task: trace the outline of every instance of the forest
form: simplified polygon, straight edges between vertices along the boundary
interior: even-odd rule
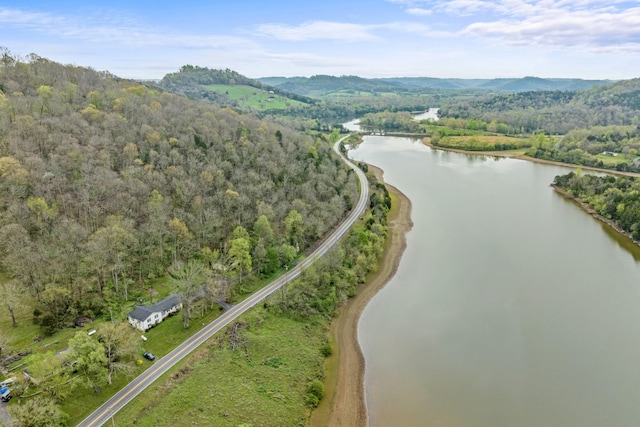
[[[584,129],[596,126],[638,125],[640,106],[640,79],[632,79],[575,91],[531,91],[497,95],[489,94],[465,100],[455,99],[444,100],[439,113],[444,117],[479,119],[490,123],[494,119],[507,124],[510,128],[509,133],[544,133],[548,135],[563,135],[574,129]]]
[[[612,221],[614,225],[626,233],[636,241],[640,241],[640,183],[637,178],[626,176],[598,176],[590,174],[583,174],[579,171],[555,177],[553,184],[566,191],[572,196],[585,203],[605,219]]]
[[[332,151],[343,121],[359,116],[363,125],[424,135],[435,145],[481,150],[527,148],[533,157],[625,171],[640,171],[638,117],[640,89],[636,80],[594,86],[584,90],[516,92],[500,95],[469,87],[460,90],[420,87],[421,81],[387,81],[346,76],[259,82],[232,71],[186,65],[157,83],[133,81],[88,68],[59,64],[33,54],[21,59],[2,47],[0,62],[0,298],[4,310],[0,325],[0,366],[26,372],[14,388],[22,403],[10,405],[14,418],[24,425],[63,425],[76,422],[143,369],[141,341],[123,319],[135,305],[179,293],[185,306],[179,318],[149,332],[156,353],[162,356],[199,325],[218,316],[225,305],[235,303],[289,268],[341,220],[358,198],[357,178]],[[325,335],[332,316],[376,268],[386,237],[386,216],[392,203],[385,188],[369,175],[372,192],[368,213],[341,244],[278,296],[268,299],[249,320],[241,320],[205,352],[224,369],[237,369],[239,353],[248,357],[239,374],[259,376],[285,363],[301,380],[277,384],[276,388],[296,390],[287,416],[293,424],[301,424],[322,398],[323,358],[332,352]],[[600,178],[572,173],[555,181],[638,239],[640,214],[637,183],[630,178]],[[207,85],[245,86],[300,102],[280,110],[260,110],[206,89]],[[297,353],[293,336],[309,338],[308,360],[304,363],[288,353],[276,354],[256,336],[266,324],[292,337],[278,345]],[[416,122],[411,112],[440,105],[440,120]],[[265,389],[246,393],[264,404]],[[82,325],[95,326],[97,340],[90,339]],[[263,353],[265,359],[256,366],[247,355]],[[143,410],[132,415],[133,423],[150,415]]]
[[[14,355],[25,347],[36,348],[40,340],[52,349],[65,347],[68,336],[73,369],[45,350],[28,357],[31,379],[15,389],[25,396],[39,395],[27,405],[12,405],[19,417],[36,416],[35,407],[47,408],[46,415],[67,423],[60,407],[45,402],[61,403],[75,421],[70,383],[81,373],[85,380],[79,388],[95,390],[116,383],[137,369],[134,363],[141,355],[123,318],[134,305],[177,291],[184,302],[181,326],[188,329],[191,321],[222,301],[233,302],[299,258],[343,217],[359,196],[356,176],[331,150],[338,133],[301,132],[286,125],[171,93],[162,87],[118,78],[106,72],[55,63],[33,54],[19,59],[4,48],[0,65],[0,296],[8,323],[16,332],[0,330],[0,355],[5,366],[14,366]],[[290,298],[273,308],[282,316],[304,319],[314,314],[329,318],[375,265],[384,240],[387,199],[380,188],[372,194],[370,219],[350,237],[358,247],[333,260],[347,270],[307,278],[291,289]],[[74,334],[72,328],[97,320],[99,341],[88,341],[86,332]],[[40,330],[33,342],[22,331]],[[379,215],[375,206],[386,206]]]

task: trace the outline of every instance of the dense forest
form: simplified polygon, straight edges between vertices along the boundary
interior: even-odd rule
[[[338,133],[299,132],[282,120],[278,123],[172,93],[156,85],[121,79],[107,72],[56,63],[33,54],[19,59],[3,48],[0,69],[0,292],[7,326],[13,324],[16,335],[0,330],[0,357],[4,368],[12,363],[15,350],[40,349],[27,358],[29,376],[13,385],[12,392],[25,398],[22,405],[12,405],[12,412],[19,422],[46,422],[65,426],[68,412],[74,422],[101,399],[85,401],[88,390],[126,383],[126,376],[142,370],[140,341],[122,319],[136,303],[154,300],[154,294],[179,293],[183,304],[179,330],[162,335],[155,344],[165,354],[188,329],[192,318],[216,318],[218,304],[233,303],[295,262],[344,216],[358,198],[358,178],[331,150]],[[390,199],[383,186],[374,186],[368,215],[333,254],[289,287],[286,299],[264,307],[272,316],[308,321],[307,329],[320,337],[326,336],[326,323],[375,266],[383,246]],[[307,391],[307,384],[298,382],[294,387],[308,400],[302,413],[306,415],[322,396]],[[97,340],[71,329],[96,319]],[[314,378],[323,376],[319,364],[303,365]],[[46,349],[64,349],[64,359]],[[43,338],[48,343],[41,348],[37,345]]]
[[[357,180],[332,152],[330,143],[320,135],[310,136],[208,103],[198,102],[89,69],[57,64],[34,55],[22,61],[5,52],[0,71],[0,265],[19,293],[32,296],[48,333],[66,325],[79,315],[96,316],[104,311],[109,299],[126,300],[139,291],[147,279],[163,276],[174,264],[195,258],[236,278],[251,272],[270,272],[297,256],[335,224],[357,198]]]
[[[597,126],[587,129],[575,129],[570,131],[562,137],[552,138],[540,134],[535,138],[536,142],[527,154],[537,158],[592,167],[604,168],[627,172],[640,172],[640,159],[638,155],[640,148],[640,130],[637,125],[628,125],[626,126]]]
[[[596,212],[604,218],[611,221],[624,232],[628,233],[635,241],[640,241],[640,182],[636,177],[622,176],[597,176],[589,174],[570,172],[569,174],[558,176],[554,179],[554,184],[588,205]]]
[[[563,134],[577,128],[589,128],[595,126],[606,126],[638,124],[640,109],[640,78],[602,85],[579,91],[533,91],[513,93],[504,95],[485,95],[474,99],[460,100],[445,100],[439,113],[444,117],[481,119],[487,122],[494,120],[508,124],[512,133],[526,133],[543,132],[550,135]]]

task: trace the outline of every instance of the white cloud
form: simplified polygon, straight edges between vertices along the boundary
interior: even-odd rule
[[[262,34],[273,37],[280,40],[291,41],[326,40],[337,40],[354,42],[378,39],[376,32],[382,30],[389,30],[397,32],[423,34],[430,30],[429,26],[423,24],[408,22],[395,22],[371,25],[366,25],[336,22],[320,21],[308,22],[297,26],[293,26],[281,24],[265,24],[258,27],[257,31]]]
[[[506,44],[530,44],[560,47],[583,47],[589,49],[596,49],[600,51],[607,46],[612,47],[623,44],[636,44],[640,37],[640,7],[616,11],[609,8],[605,11],[584,9],[580,10],[570,10],[566,8],[552,8],[544,10],[538,9],[529,16],[520,16],[509,19],[471,23],[460,34],[467,35],[475,35],[497,39]]]
[[[376,37],[370,32],[370,28],[366,26],[356,24],[324,21],[317,21],[313,22],[309,22],[296,26],[292,26],[281,24],[266,24],[258,26],[258,32],[281,40],[298,41],[323,39],[353,41],[359,41],[372,39]]]
[[[640,1],[610,0],[433,0],[386,0],[402,7],[408,13],[419,16],[423,10],[428,12],[431,26],[438,29],[438,33],[432,31],[429,36],[438,37],[455,35],[465,37],[474,36],[493,40],[504,45],[532,45],[562,48],[578,47],[596,52],[606,52],[637,51],[636,47],[640,42]]]
[[[407,13],[411,15],[422,16],[427,16],[432,14],[432,10],[428,9],[420,8],[410,8],[406,10]]]
[[[104,22],[112,21],[100,16],[60,16],[49,13],[38,13],[6,8],[0,8],[0,24],[6,28],[11,27],[42,33],[57,37],[87,41],[97,43],[103,43],[142,47],[147,46],[166,47],[202,48],[241,46],[247,46],[252,45],[248,40],[231,36],[171,34],[171,32],[153,28],[137,21],[120,17],[118,25],[114,24],[104,25]]]

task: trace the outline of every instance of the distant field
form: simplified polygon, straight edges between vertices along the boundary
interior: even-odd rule
[[[601,161],[606,166],[615,166],[621,163],[627,163],[631,164],[638,156],[633,156],[622,154],[624,153],[620,153],[616,156],[613,156],[601,154],[595,156],[597,160]]]
[[[492,151],[509,150],[523,148],[530,146],[530,140],[527,138],[522,138],[499,135],[466,135],[462,136],[446,136],[441,138],[436,142],[432,140],[432,144],[436,146],[473,151]]]
[[[288,107],[305,106],[305,103],[280,96],[276,94],[271,94],[263,90],[254,87],[239,85],[231,85],[213,84],[205,86],[206,89],[218,93],[226,94],[230,98],[239,102],[242,104],[254,109],[266,110],[273,109],[283,109]]]

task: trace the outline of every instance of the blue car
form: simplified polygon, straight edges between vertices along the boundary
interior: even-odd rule
[[[0,400],[3,400],[1,401],[6,402],[10,400],[12,396],[11,393],[10,389],[8,387],[4,387],[0,389]]]

